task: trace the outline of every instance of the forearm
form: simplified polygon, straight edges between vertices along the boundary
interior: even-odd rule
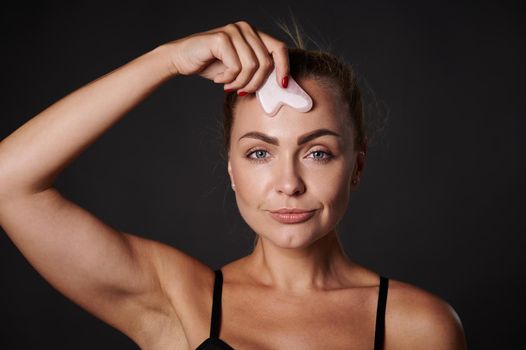
[[[171,69],[165,47],[161,46],[144,54],[107,74],[74,91],[42,111],[0,142],[0,196],[19,193],[35,193],[51,187],[54,180],[64,168],[107,130],[163,83],[175,75]]]

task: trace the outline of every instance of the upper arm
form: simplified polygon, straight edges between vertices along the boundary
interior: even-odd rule
[[[118,231],[107,225],[89,212],[65,198],[54,187],[42,192],[17,196],[0,201],[0,224],[13,242],[31,264],[51,285],[68,298],[92,314],[126,334],[136,341],[145,333],[154,334],[157,330],[154,320],[173,320],[177,318],[176,311],[166,291],[162,276],[162,255],[157,252],[166,251],[161,243]],[[183,278],[178,279],[177,273],[188,267],[190,261],[196,260],[172,247],[170,254],[174,272],[173,279],[182,284],[187,283]]]
[[[388,300],[388,308],[391,307],[390,319],[386,320],[386,342],[390,343],[386,349],[443,350],[463,350],[467,349],[466,339],[460,318],[452,306],[442,299],[435,295],[422,289],[405,286],[393,291],[392,300]],[[387,322],[389,322],[390,329],[388,329]],[[391,294],[391,285],[389,292]]]

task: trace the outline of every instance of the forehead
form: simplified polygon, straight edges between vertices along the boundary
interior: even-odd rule
[[[313,79],[297,79],[298,84],[312,97],[314,107],[306,113],[298,111],[287,105],[282,106],[277,114],[273,117],[267,116],[259,104],[255,94],[239,97],[234,113],[234,120],[231,132],[233,141],[237,141],[240,135],[250,131],[257,131],[265,133],[284,141],[290,140],[295,142],[298,136],[315,129],[326,128],[337,132],[346,138],[350,136],[348,132],[347,113],[347,108],[336,92],[318,81]]]

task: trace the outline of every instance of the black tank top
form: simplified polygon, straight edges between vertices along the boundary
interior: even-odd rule
[[[222,271],[219,269],[214,271],[215,275],[211,321],[210,336],[198,346],[196,350],[234,350],[231,346],[219,338],[220,321],[221,311],[221,301],[223,278]],[[384,334],[384,327],[385,311],[389,279],[386,277],[380,275],[380,285],[377,306],[375,332],[374,343],[374,350],[380,350],[383,348]]]

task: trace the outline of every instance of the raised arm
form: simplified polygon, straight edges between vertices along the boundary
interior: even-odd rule
[[[140,345],[155,340],[161,331],[152,324],[151,319],[177,319],[177,307],[173,297],[188,292],[191,280],[210,272],[207,266],[174,248],[113,229],[87,211],[62,196],[53,186],[54,180],[64,168],[129,111],[164,82],[178,75],[198,74],[217,83],[224,83],[224,89],[241,89],[252,93],[263,83],[273,67],[272,54],[278,64],[279,79],[288,73],[288,58],[285,45],[261,32],[258,36],[246,22],[239,22],[162,45],[69,94],[28,121],[0,143],[0,224],[12,241],[38,272],[60,292],[88,311],[126,334]]]
[[[143,327],[141,317],[147,317],[148,311],[164,307],[168,311],[170,304],[161,286],[157,267],[153,258],[158,243],[117,231],[105,224],[90,213],[62,196],[52,185],[54,180],[61,170],[130,110],[165,81],[173,76],[164,47],[159,47],[143,55],[71,93],[31,119],[0,143],[0,224],[17,247],[39,273],[60,292],[90,312],[129,335],[137,334],[137,330]],[[180,251],[181,265],[188,261]]]

